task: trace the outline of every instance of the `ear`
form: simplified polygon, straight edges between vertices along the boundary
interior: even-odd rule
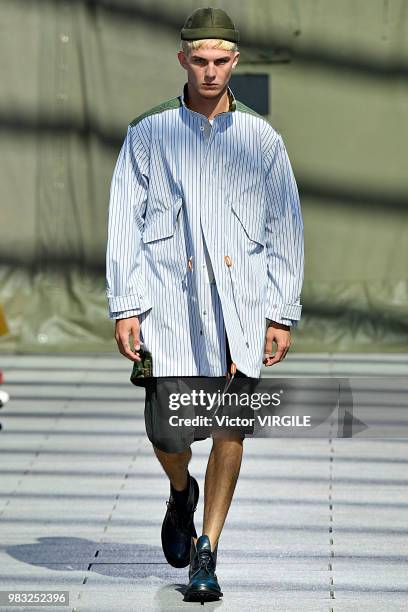
[[[177,55],[179,62],[182,67],[187,70],[188,64],[187,59],[183,51],[181,50],[180,50]]]
[[[237,52],[234,58],[232,66],[232,69],[234,69],[238,63],[240,54],[241,53]]]

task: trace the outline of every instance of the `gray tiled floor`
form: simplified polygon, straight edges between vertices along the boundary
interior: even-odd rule
[[[0,490],[0,589],[35,589],[70,590],[70,611],[124,612],[188,610],[199,606],[182,602],[182,589],[186,582],[186,570],[176,570],[165,563],[160,544],[160,528],[169,486],[144,434],[143,393],[129,383],[129,363],[119,355],[0,355],[0,365],[12,400],[0,412],[3,428],[0,434],[1,469]],[[406,571],[408,557],[407,516],[408,502],[407,484],[408,442],[404,439],[367,439],[357,437],[350,439],[248,439],[245,443],[245,455],[234,499],[220,543],[217,573],[225,595],[222,602],[206,605],[206,609],[306,611],[321,612],[406,610],[408,598]],[[320,355],[292,355],[274,369],[274,376],[369,376],[374,384],[379,376],[408,376],[408,358],[403,355]],[[202,485],[210,441],[195,443],[191,469]],[[201,525],[202,501],[196,523]]]

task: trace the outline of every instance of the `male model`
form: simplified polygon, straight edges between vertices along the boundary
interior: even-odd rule
[[[283,360],[290,346],[290,327],[296,325],[301,315],[300,295],[303,279],[303,226],[296,183],[281,135],[262,117],[236,99],[227,84],[240,56],[236,46],[240,36],[229,16],[222,9],[199,8],[188,17],[181,32],[182,49],[177,56],[188,76],[182,94],[153,108],[131,122],[114,170],[110,196],[107,253],[107,291],[110,318],[116,320],[115,337],[121,354],[133,361],[139,361],[140,340],[152,354],[153,376],[147,388],[145,410],[146,429],[154,451],[170,481],[170,497],[162,528],[162,548],[169,563],[176,567],[190,566],[185,601],[210,601],[223,596],[215,572],[218,542],[231,501],[240,469],[244,435],[238,432],[221,435],[215,431],[205,477],[203,533],[197,538],[193,517],[199,497],[198,483],[188,472],[193,437],[178,432],[170,438],[163,423],[168,422],[169,394],[189,377],[228,377],[231,372],[248,379],[259,377],[262,361],[267,367]],[[134,351],[129,343],[132,335]]]

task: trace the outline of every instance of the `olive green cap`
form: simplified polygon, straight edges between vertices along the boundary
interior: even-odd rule
[[[226,12],[221,9],[215,8],[197,8],[186,20],[183,28],[181,31],[181,40],[215,39],[219,39],[231,41],[236,43],[239,42],[240,35],[238,30],[236,30],[233,22]]]

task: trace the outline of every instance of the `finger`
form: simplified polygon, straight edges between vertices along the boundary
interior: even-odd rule
[[[268,367],[275,364],[282,360],[282,356],[284,352],[284,348],[279,346],[276,352],[272,357],[268,357],[267,362],[265,365]]]
[[[264,353],[267,354],[271,355],[273,352],[273,343],[275,339],[273,333],[269,332],[265,337],[264,348]]]
[[[272,361],[275,357],[275,354],[271,353],[265,353],[264,356],[263,363],[266,367],[270,366]]]
[[[122,354],[123,355],[127,358],[132,361],[141,361],[141,358],[139,354],[134,352],[130,347],[128,344],[127,346],[123,346],[119,349]]]
[[[266,340],[264,349],[264,353],[263,364],[267,366],[271,364],[269,363],[274,356],[275,356],[273,344],[274,338],[274,336],[270,336],[270,338]],[[276,339],[275,342],[277,344]]]
[[[141,361],[140,355],[132,351],[131,347],[129,343],[129,335],[125,336],[119,336],[117,340],[118,345],[120,353],[132,361]]]
[[[137,326],[132,326],[131,331],[135,350],[139,350],[140,348],[140,328]]]
[[[264,367],[268,367],[272,365],[272,360],[274,356],[273,357],[272,355],[267,357],[263,360],[263,364],[266,366]]]
[[[289,350],[290,346],[290,345],[291,344],[287,345],[283,348],[283,353],[281,359],[282,361],[285,358]]]
[[[290,345],[289,345],[284,352],[283,357],[282,355],[282,359],[284,359],[289,351],[290,349]]]

